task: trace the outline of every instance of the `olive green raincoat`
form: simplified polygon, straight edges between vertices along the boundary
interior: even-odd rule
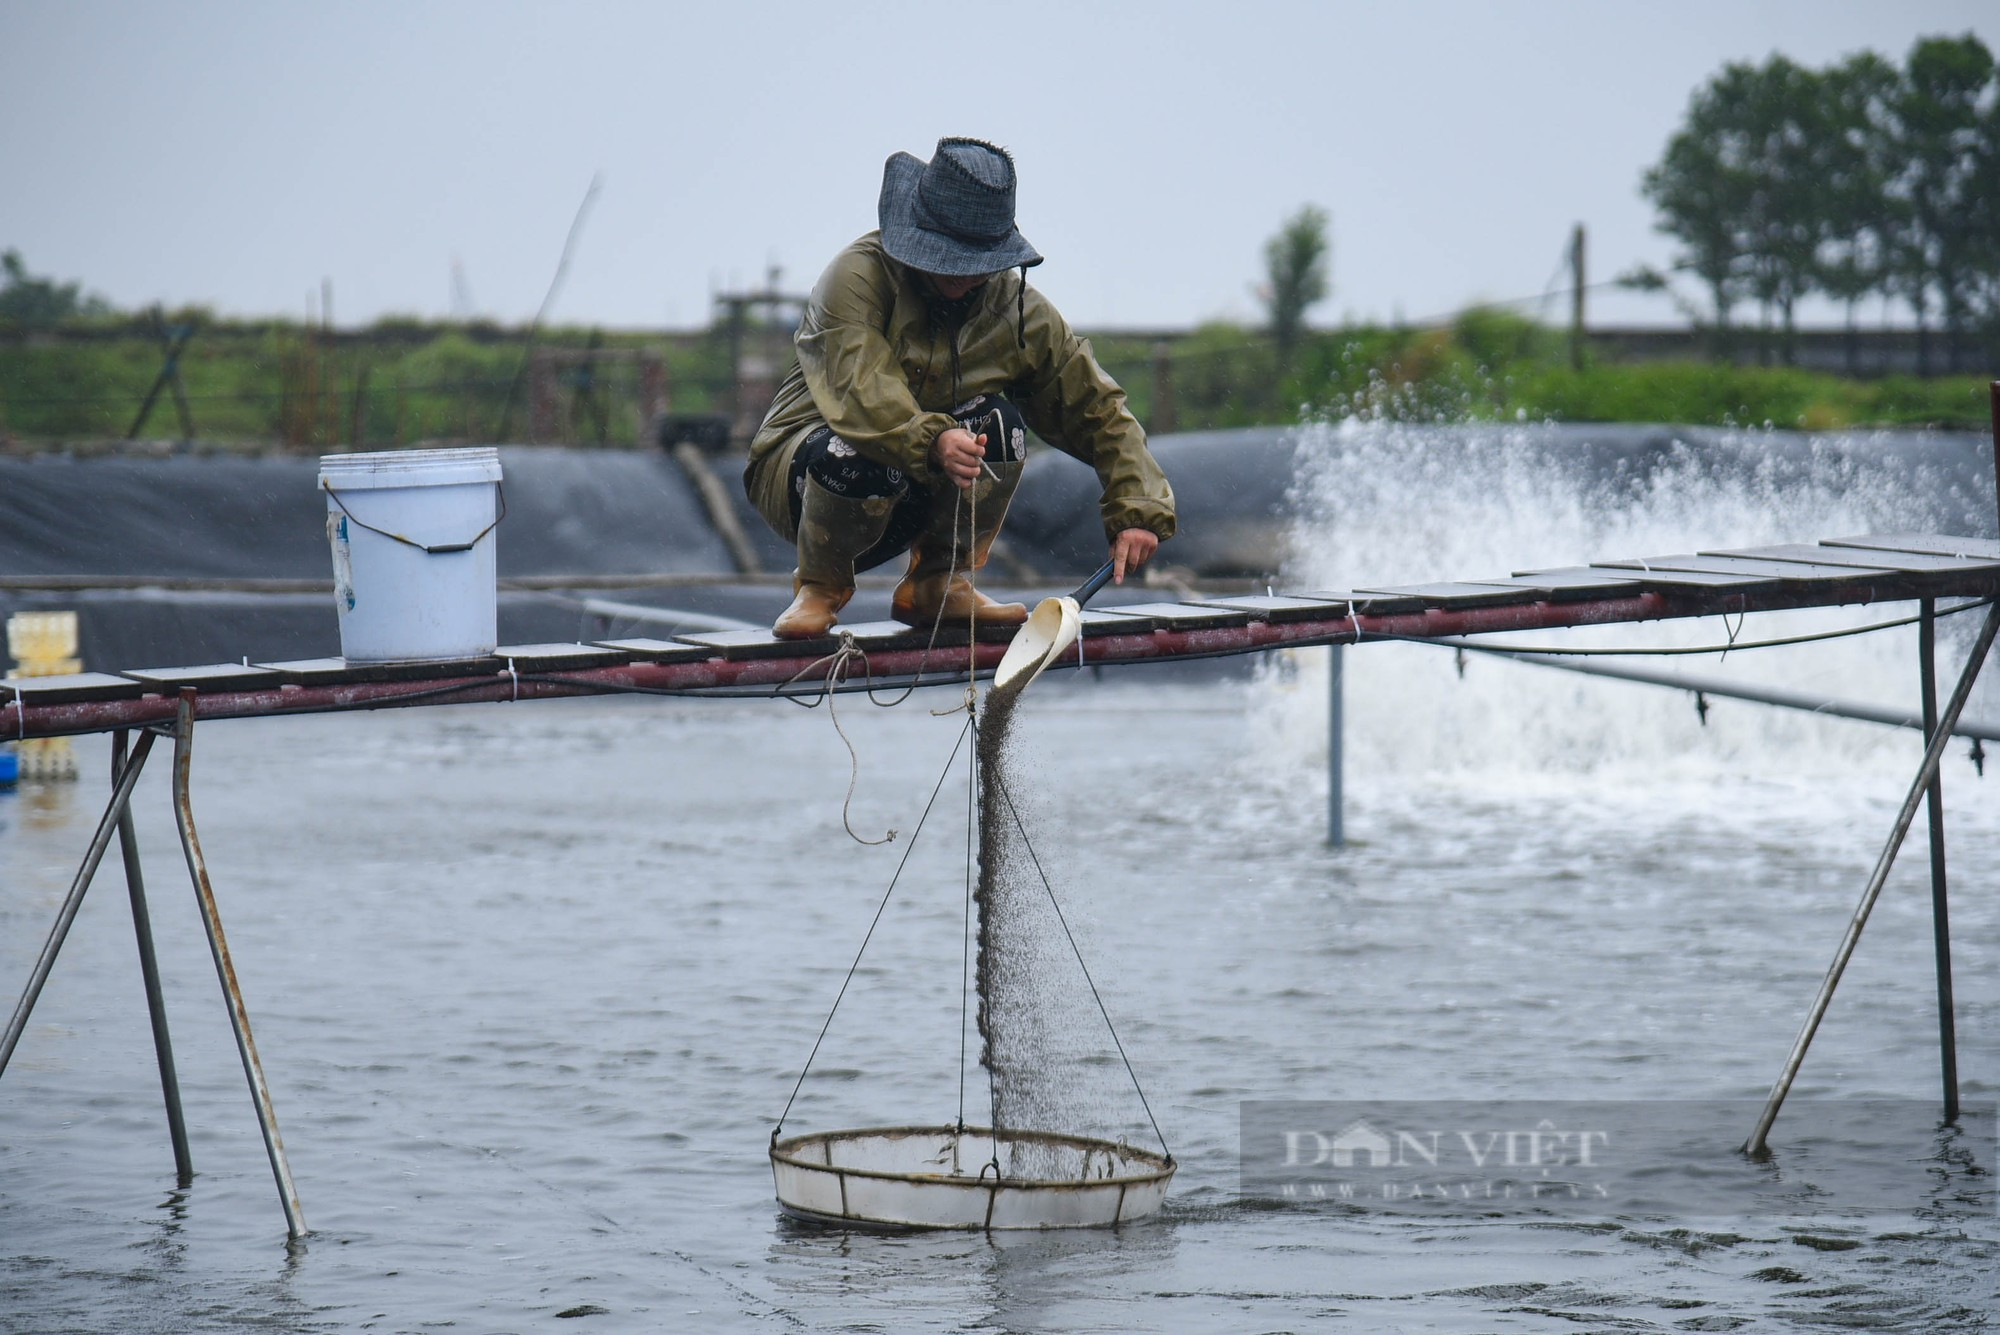
[[[795,341],[799,364],[787,376],[751,445],[744,481],[749,497],[774,530],[790,539],[796,536],[788,491],[792,456],[806,435],[824,423],[862,454],[928,485],[951,485],[930,463],[929,449],[937,435],[957,424],[947,410],[980,394],[999,394],[1017,404],[1031,429],[1049,444],[1095,468],[1102,488],[1100,507],[1107,539],[1128,528],[1147,529],[1165,540],[1175,532],[1174,495],[1118,385],[1096,364],[1088,342],[1076,336],[1052,304],[1030,286],[1025,295],[1024,347],[1017,335],[1017,304],[1023,280],[1017,270],[997,275],[977,291],[961,327],[932,328],[930,307],[914,273],[886,255],[877,232],[869,232],[836,256],[814,288]]]

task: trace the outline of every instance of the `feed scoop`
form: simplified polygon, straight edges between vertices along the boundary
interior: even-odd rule
[[[1042,599],[1011,642],[995,673],[994,690],[1020,692],[1074,643],[1080,633],[1082,605],[1103,588],[1113,574],[1116,562],[1108,561],[1070,595]]]

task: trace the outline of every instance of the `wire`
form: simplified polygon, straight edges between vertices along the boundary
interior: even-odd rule
[[[1171,1163],[1173,1155],[1150,1107],[1142,1086],[1117,1034],[1115,1027],[1066,920],[1049,879],[1039,861],[1011,795],[996,773],[987,776],[1006,803],[1014,824],[1042,883],[1086,981],[1147,1116],[1167,1158]]]
[[[1452,324],[1468,311],[1541,304],[1556,298],[1573,295],[1578,291],[1590,292],[1626,286],[1618,278],[1584,284],[1581,289],[1570,287],[1547,289],[1538,294],[1499,300],[1485,300],[1472,302],[1454,314],[1432,316],[1421,320],[1400,322],[1403,328],[1422,329],[1441,327]]]
[[[1588,647],[1540,647],[1504,645],[1509,652],[1555,656],[1675,656],[1717,654],[1787,646],[1855,636],[1917,624],[1920,615],[1860,626],[1756,641],[1694,646]],[[776,695],[821,695],[826,688],[817,682],[796,692],[763,687],[716,687],[660,688],[541,675],[522,675],[524,680],[579,687],[608,694],[625,693],[686,697],[769,699]],[[1346,641],[1342,635],[1302,639],[1255,649],[1224,649],[1175,654],[1171,659],[1135,660],[1132,667],[1151,663],[1200,661],[1232,657],[1279,648],[1299,648]],[[1498,648],[1470,637],[1427,637],[1369,632],[1354,639],[1448,645],[1462,643]],[[892,677],[859,683],[842,681],[831,689],[842,692],[880,689],[898,679]],[[1939,618],[1987,606],[1994,600],[1981,599],[1936,611]],[[942,676],[920,684],[947,686],[958,679]],[[1049,664],[1050,668],[1073,668],[1090,665],[1064,661]],[[991,675],[982,668],[980,677]]]
[[[873,917],[795,1085],[771,1133],[775,1142],[820,1048],[876,928],[920,837],[922,830],[972,725],[969,718],[958,738]]]
[[[817,704],[819,699],[829,688],[820,681],[802,682],[795,687],[737,686],[688,687],[651,687],[632,684],[545,674],[522,673],[521,681],[561,686],[602,695],[626,694],[678,698],[784,700],[806,707]],[[866,692],[900,684],[934,686],[955,685],[955,677],[905,681],[902,675],[858,681],[843,679],[830,689],[841,694]]]
[[[842,629],[839,633],[839,645],[835,653],[817,658],[771,692],[807,709],[826,705],[829,718],[850,756],[850,781],[843,804],[843,826],[855,842],[868,846],[892,842],[898,833],[891,827],[882,839],[866,839],[854,831],[850,819],[852,798],[858,784],[859,766],[858,752],[839,720],[835,703],[836,687],[846,679],[849,664],[857,659],[862,663],[864,675],[873,676],[867,654],[858,647],[850,630]],[[807,699],[794,694],[784,694],[783,689],[797,683],[823,665],[828,665],[821,682],[818,699]]]
[[[85,406],[141,402],[145,396],[138,393],[72,396],[9,397],[3,402],[12,409],[55,406]],[[405,384],[399,387],[404,394],[439,394],[498,389],[511,384],[511,380],[482,378]],[[290,397],[293,391],[281,390],[265,392],[256,391],[191,393],[186,396],[189,403],[228,402],[251,403],[276,403]],[[373,393],[386,395],[393,391],[385,389]]]
[[[1752,649],[1781,647],[1860,635],[1916,624],[1923,619],[1920,615],[1855,627],[1749,642],[1734,641],[1720,645],[1695,646],[1617,647],[1532,647],[1507,644],[1503,646],[1474,641],[1469,637],[1437,637],[1376,635],[1376,639],[1392,639],[1406,642],[1450,645],[1462,643],[1472,647],[1504,648],[1507,652],[1555,656],[1664,656],[1724,654]],[[1935,612],[1938,618],[1991,605],[1994,599],[1981,599]]]
[[[961,1133],[964,1129],[964,1106],[968,1048],[968,1031],[972,943],[971,930],[974,884],[974,835],[976,827],[977,748],[968,757],[967,809],[964,918],[962,933],[961,1014],[960,1030],[961,1048],[958,1075],[958,1105],[957,1126]],[[976,727],[976,712],[969,711],[966,728]]]
[[[952,685],[959,679],[951,676],[924,679],[922,674],[876,678],[871,675],[859,683],[844,679],[830,686],[821,682],[801,683],[796,687],[707,687],[663,688],[539,673],[519,673],[519,681],[560,686],[599,695],[623,694],[680,698],[755,699],[819,697],[827,693],[872,692],[904,683],[909,687]],[[1374,634],[1368,638],[1450,646],[1458,643],[1528,655],[1587,657],[1662,657],[1728,653],[1832,640],[1914,625],[1923,619],[1918,615],[1868,625],[1757,641],[1701,646],[1601,647],[1498,645],[1468,637],[1432,637]],[[289,708],[277,712],[289,716],[349,712],[385,708],[472,691],[494,684],[494,679],[483,677],[363,701]],[[1299,648],[1346,642],[1341,636],[1307,638],[1254,649],[1228,649],[1176,654],[1169,660],[1134,660],[1132,667],[1148,663],[1206,661],[1281,648]],[[1939,619],[1991,605],[1995,599],[1979,599],[1935,611]],[[1089,665],[1063,661],[1049,667],[1070,669]],[[981,668],[980,678],[992,674]]]

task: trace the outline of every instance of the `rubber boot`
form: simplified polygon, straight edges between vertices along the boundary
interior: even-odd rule
[[[802,500],[797,542],[798,564],[794,580],[795,599],[773,624],[773,635],[782,639],[806,639],[828,635],[855,590],[855,561],[881,539],[900,496],[854,500],[834,494],[808,473]]]
[[[999,604],[976,591],[969,575],[984,566],[1026,465],[1018,461],[987,464],[995,476],[982,476],[968,494],[947,481],[934,487],[932,508],[926,524],[913,543],[908,568],[892,597],[892,617],[911,626],[962,626],[969,620],[979,627],[1018,626],[1027,620],[1027,608],[1019,603]],[[969,494],[977,499],[970,515],[964,498]],[[969,519],[976,519],[977,529],[969,532]]]

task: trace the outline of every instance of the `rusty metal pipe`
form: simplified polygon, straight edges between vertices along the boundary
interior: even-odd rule
[[[119,779],[81,865],[64,900],[24,991],[0,1039],[0,1074],[4,1074],[110,840],[130,800],[154,737],[144,734]]]
[[[1977,639],[1944,712],[1934,728],[1922,762],[1900,810],[1896,822],[1781,1073],[1743,1150],[1756,1157],[1768,1152],[1767,1137],[1835,991],[1917,811],[1940,764],[1951,735],[2000,627],[2000,603],[1990,607]]]
[[[200,847],[191,805],[190,783],[196,692],[185,688],[179,696],[175,726],[174,801],[177,825],[236,1040],[292,1240],[303,1238],[307,1231],[281,1138],[271,1096],[255,1047],[247,1011],[224,934],[209,874]]]
[[[1647,593],[1609,599],[1327,618],[1323,620],[1089,637],[1080,642],[1077,658],[1056,666],[1143,662],[1251,653],[1289,646],[1357,643],[1370,638],[1422,638],[1668,619],[1829,605],[1823,591],[1779,589],[1750,598],[1729,592]],[[204,693],[195,707],[198,719],[270,716],[445,703],[491,702],[590,695],[631,687],[652,691],[698,693],[702,690],[781,685],[795,680],[821,656],[732,660],[719,657],[691,663],[641,663],[564,673],[561,680],[514,680],[500,674],[412,682],[368,683]],[[30,737],[79,734],[172,723],[177,710],[173,697],[149,696],[134,700],[25,706],[16,701],[0,707],[0,736]],[[908,677],[919,673],[940,685],[964,679],[968,650],[958,647],[871,652],[870,663],[878,678]],[[1974,571],[1959,579],[1933,579],[1922,588],[1890,577],[1842,590],[1855,603],[1920,597],[1990,597],[1996,592],[1991,574]],[[998,666],[1007,646],[981,643],[970,654],[978,672]]]
[[[193,1169],[145,891],[134,819],[129,801],[120,814],[117,826],[140,963],[178,1181],[184,1188],[192,1179]],[[114,733],[112,774],[115,787],[126,769],[127,733]]]

